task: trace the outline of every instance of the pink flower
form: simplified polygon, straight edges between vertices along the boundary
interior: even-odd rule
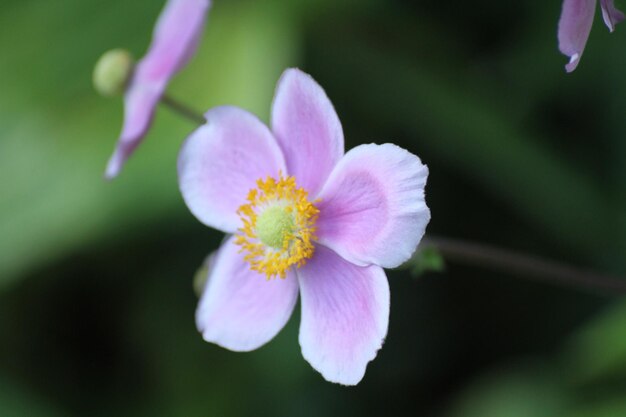
[[[211,0],[169,0],[161,14],[155,27],[152,42],[146,55],[138,63],[126,90],[124,99],[125,103],[124,124],[115,150],[107,165],[105,176],[110,179],[118,175],[124,163],[141,142],[149,128],[157,105],[171,77],[186,65],[194,54],[202,34],[207,12],[211,4]]]
[[[383,268],[397,267],[411,256],[422,237],[431,215],[423,197],[428,170],[418,157],[393,144],[370,144],[358,146],[345,154],[342,128],[336,112],[322,88],[308,75],[296,69],[288,69],[279,80],[273,104],[271,131],[253,115],[237,107],[219,107],[206,112],[207,123],[191,134],[182,147],[178,161],[179,183],[184,200],[194,215],[204,224],[232,234],[218,250],[196,312],[197,325],[205,340],[235,351],[251,351],[270,341],[289,320],[300,292],[302,310],[299,339],[304,358],[329,381],[353,386],[363,378],[368,361],[373,360],[387,333],[389,313],[389,287]]]
[[[570,57],[570,61],[565,67],[567,72],[571,72],[575,70],[583,53],[592,26],[596,5],[596,0],[564,0],[558,30],[559,49],[565,55]],[[609,30],[612,32],[616,24],[624,20],[624,14],[615,8],[613,0],[600,0],[600,4],[604,21]]]

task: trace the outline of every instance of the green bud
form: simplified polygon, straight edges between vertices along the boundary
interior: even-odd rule
[[[418,247],[416,251],[410,259],[398,267],[398,269],[409,269],[411,274],[415,277],[418,277],[427,272],[441,272],[445,271],[446,267],[445,261],[442,254],[436,247],[425,241],[423,241]]]
[[[96,64],[93,74],[93,81],[95,89],[103,96],[117,96],[123,94],[134,67],[134,62],[131,55],[128,51],[121,49],[113,49],[103,54]]]
[[[193,290],[197,297],[201,296],[207,281],[210,270],[212,269],[215,261],[216,253],[217,252],[213,252],[206,257],[202,264],[197,270],[193,278]]]

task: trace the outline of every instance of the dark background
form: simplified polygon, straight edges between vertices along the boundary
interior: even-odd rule
[[[179,144],[195,126],[162,108],[145,142],[116,181],[102,181],[103,170],[121,127],[122,100],[99,98],[91,87],[92,66],[106,49],[125,46],[139,58],[145,51],[163,2],[143,0],[3,0],[0,6],[0,406],[0,416],[122,415],[179,416],[291,416],[618,417],[626,416],[626,304],[615,294],[541,282],[448,261],[445,271],[414,276],[407,270],[388,271],[392,297],[390,327],[386,343],[359,386],[348,388],[328,383],[302,359],[297,339],[299,313],[273,341],[253,353],[234,353],[202,341],[195,328],[192,277],[206,255],[218,246],[222,236],[195,221],[178,193],[175,164]],[[267,120],[275,84],[284,67],[299,66],[324,87],[341,117],[348,149],[362,143],[392,141],[420,156],[430,169],[426,200],[433,215],[427,233],[487,243],[617,275],[626,274],[626,93],[626,26],[609,35],[598,12],[587,49],[576,72],[566,75],[555,37],[561,2],[366,0],[362,1],[216,0],[197,57],[171,83],[169,93],[200,111],[221,103],[242,106]]]

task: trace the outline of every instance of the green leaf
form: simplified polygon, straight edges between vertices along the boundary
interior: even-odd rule
[[[559,387],[558,382],[551,370],[543,365],[532,362],[524,364],[520,364],[514,369],[494,371],[479,378],[461,395],[453,406],[451,412],[444,414],[449,417],[550,417],[563,416],[568,401],[565,392]]]
[[[408,261],[408,265],[411,269],[411,273],[414,277],[418,277],[427,272],[443,272],[445,269],[445,262],[443,257],[439,251],[435,247],[429,246],[419,247],[414,256]]]
[[[564,365],[573,381],[580,383],[590,383],[602,379],[620,378],[626,381],[626,300],[623,300],[605,311],[587,324],[571,338],[567,346],[564,355]]]
[[[568,413],[567,417],[617,417],[626,416],[626,399],[622,398],[623,394],[619,396],[608,400],[601,401],[593,404],[579,404]]]
[[[52,417],[65,415],[43,399],[21,387],[18,387],[14,382],[4,378],[0,378],[0,415],[14,417]]]

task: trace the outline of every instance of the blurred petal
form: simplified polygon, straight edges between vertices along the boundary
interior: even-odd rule
[[[178,167],[179,185],[185,202],[194,215],[204,224],[226,232],[235,232],[242,224],[237,212],[238,208],[245,203],[249,191],[256,187],[256,180],[270,176],[277,178],[280,171],[285,172],[283,156],[274,138],[268,128],[252,114],[239,108],[225,106],[214,108],[206,113],[207,123],[193,132],[183,145],[179,154]]]
[[[155,28],[151,45],[146,55],[137,65],[125,95],[124,125],[116,148],[107,166],[105,176],[110,179],[118,175],[124,163],[140,143],[150,126],[156,107],[171,77],[189,62],[195,51],[203,30],[207,10],[210,6],[210,0],[169,0],[161,14]]]
[[[272,129],[284,153],[289,174],[295,176],[299,185],[308,191],[311,196],[315,196],[332,170],[343,154],[344,150],[344,141],[342,127],[334,108],[323,90],[311,76],[297,69],[288,69],[283,74],[278,83],[272,110]]]
[[[360,145],[348,152],[335,168],[319,195],[320,201],[317,205],[320,211],[317,227],[318,242],[327,246],[349,261],[359,265],[374,264],[388,268],[395,267],[408,259],[415,250],[425,231],[426,226],[430,219],[430,212],[425,202],[424,191],[428,170],[418,157],[393,144],[370,145]]]
[[[159,101],[165,85],[143,85],[138,83],[130,85],[125,94],[124,123],[123,129],[113,154],[109,160],[105,174],[106,179],[111,179],[117,176],[121,170],[125,162],[140,143],[147,131],[151,123],[154,114],[154,110]]]
[[[625,17],[623,12],[615,8],[613,0],[600,0],[601,7],[603,19],[606,25],[612,33],[616,24],[624,20]]]
[[[374,359],[378,351],[382,346],[388,327],[390,296],[388,283],[384,271],[379,266],[359,267],[350,263],[323,246],[318,246],[314,255],[304,266],[297,270],[301,293],[302,314],[299,338],[304,358],[329,381],[349,385],[355,385],[363,378],[368,362]]]
[[[256,349],[271,340],[286,325],[296,303],[298,294],[298,282],[293,272],[288,273],[286,278],[267,280],[264,274],[250,270],[249,265],[243,261],[244,254],[239,253],[240,247],[234,244],[234,237],[231,237],[218,252],[196,313],[196,323],[205,340],[234,351],[248,351]]]
[[[149,79],[155,79],[168,78],[187,64],[195,52],[203,31],[207,12],[211,4],[211,0],[169,0],[160,16],[156,24],[150,49],[142,61],[144,65],[144,76]]]
[[[570,61],[565,67],[568,72],[572,72],[576,67],[583,53],[591,28],[595,11],[596,0],[564,0],[558,30],[559,49],[565,55],[570,57]]]

